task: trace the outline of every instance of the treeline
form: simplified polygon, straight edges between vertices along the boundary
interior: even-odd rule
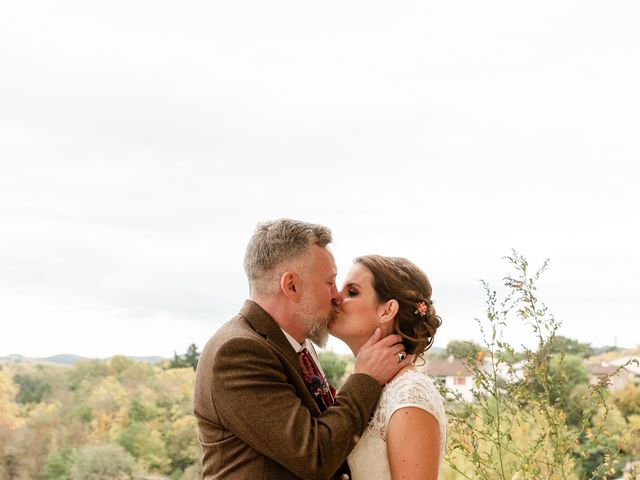
[[[621,352],[625,350],[614,346],[593,347],[590,343],[584,343],[577,340],[559,335],[555,335],[548,341],[550,342],[548,348],[551,353],[559,354],[574,355],[586,359],[597,357],[605,357],[609,356],[615,358],[617,352]],[[461,359],[468,358],[470,354],[486,353],[487,347],[477,342],[468,340],[451,340],[441,352],[435,353],[431,353],[431,357],[439,357],[444,358],[450,356]],[[525,357],[524,352],[520,351],[513,351],[508,361],[522,361]]]
[[[195,345],[161,365],[152,365],[117,356],[107,361],[94,360],[69,367],[22,364],[0,366],[0,479],[88,480],[144,478],[150,474],[185,480],[200,479],[200,448],[196,440],[196,426],[192,411],[194,370],[199,354]],[[611,395],[602,388],[603,408],[593,409],[583,403],[590,380],[579,355],[566,355],[558,345],[575,342],[561,339],[550,346],[547,374],[553,379],[553,407],[558,414],[557,426],[581,433],[575,436],[581,447],[574,446],[566,453],[572,464],[570,469],[583,475],[570,475],[565,478],[589,478],[588,472],[596,472],[605,461],[610,461],[609,471],[619,474],[627,461],[640,458],[640,386],[633,384]],[[474,461],[480,453],[469,449],[469,426],[491,437],[496,426],[486,423],[495,419],[482,409],[482,402],[467,406],[466,412],[454,400],[450,404],[450,459],[453,463],[445,464],[442,476],[444,480],[464,478],[461,472],[471,475],[479,468]],[[525,447],[540,441],[540,421],[518,422],[517,429],[513,419],[522,413],[525,406],[544,396],[544,388],[532,376],[517,393],[519,398],[510,399],[501,422],[513,422],[508,443]],[[330,382],[339,387],[354,365],[351,356],[322,351],[318,354]],[[487,349],[471,342],[452,341],[442,354],[470,358]],[[597,432],[594,426],[605,414],[604,428]],[[478,448],[496,449],[486,438]],[[520,460],[507,453],[502,460],[507,463]],[[520,361],[524,354],[512,352],[511,357]],[[501,384],[494,393],[506,391],[506,386]],[[482,372],[476,372],[477,379],[484,381]],[[504,407],[508,401],[502,394],[501,401]]]
[[[0,479],[87,480],[142,478],[150,473],[177,479],[190,480],[200,478],[200,449],[196,439],[196,426],[192,411],[194,372],[191,364],[179,369],[175,362],[153,365],[134,361],[122,356],[116,356],[107,361],[94,360],[67,367],[21,364],[0,366]]]
[[[640,459],[640,386],[631,381],[624,389],[611,393],[605,377],[594,385],[585,367],[585,359],[596,353],[603,357],[617,354],[610,348],[600,350],[556,334],[559,325],[535,296],[535,279],[528,275],[526,262],[520,257],[510,258],[520,276],[505,278],[509,302],[500,304],[496,293],[487,286],[487,320],[478,324],[483,336],[483,342],[451,341],[443,351],[428,353],[428,358],[453,356],[462,360],[473,379],[473,402],[455,398],[456,391],[445,391],[449,420],[448,449],[441,479],[475,478],[487,480],[538,479],[588,480],[622,478],[625,467]],[[196,423],[192,412],[194,372],[200,353],[193,343],[184,353],[155,366],[121,356],[79,363],[70,368],[37,364],[0,364],[0,479],[74,480],[143,479],[151,476],[183,480],[199,480],[201,451],[196,438]],[[352,356],[320,351],[319,358],[330,382],[338,388],[353,368]],[[537,340],[537,348],[517,351],[502,339],[503,329],[516,320],[530,325]]]

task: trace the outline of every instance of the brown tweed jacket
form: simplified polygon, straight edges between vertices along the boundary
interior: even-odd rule
[[[203,480],[232,479],[252,480],[257,479],[329,479],[343,463],[366,426],[382,389],[373,378],[363,374],[352,374],[338,393],[335,404],[321,413],[305,385],[295,352],[277,324],[258,304],[248,300],[239,314],[223,326],[209,341],[204,348],[197,368],[194,401],[194,411],[197,418],[199,440],[203,450]]]

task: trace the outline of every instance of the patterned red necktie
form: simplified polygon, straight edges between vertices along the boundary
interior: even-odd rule
[[[336,391],[327,381],[323,376],[312,357],[305,347],[298,353],[299,359],[299,363],[302,370],[307,388],[316,401],[321,411],[323,411],[334,402]]]

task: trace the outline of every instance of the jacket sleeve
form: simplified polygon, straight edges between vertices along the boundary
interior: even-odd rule
[[[370,416],[382,389],[373,378],[362,374],[354,374],[349,377],[337,396],[335,404],[315,418],[304,404],[287,376],[280,357],[270,346],[258,340],[245,337],[236,337],[227,340],[216,352],[212,368],[212,398],[221,421],[226,428],[257,451],[273,460],[303,479],[320,479],[329,478],[345,460],[367,425]]]

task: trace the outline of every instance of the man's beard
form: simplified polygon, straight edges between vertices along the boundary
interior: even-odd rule
[[[318,317],[303,317],[303,321],[308,330],[308,339],[321,348],[325,346],[328,340],[329,333],[328,324],[335,316],[335,312],[333,309],[331,313]]]

